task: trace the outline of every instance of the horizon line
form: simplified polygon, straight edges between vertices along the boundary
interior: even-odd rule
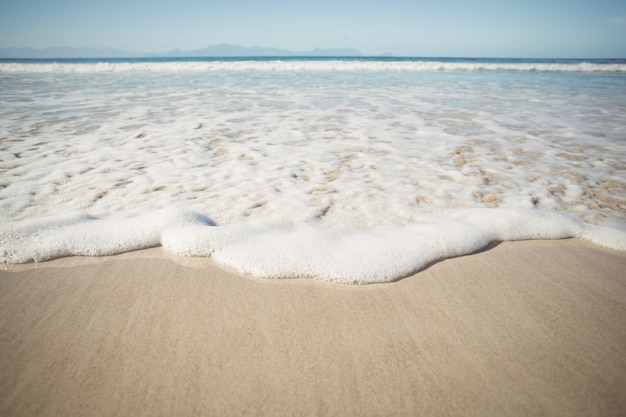
[[[248,47],[232,44],[222,43],[191,50],[183,50],[178,47],[165,52],[141,52],[131,51],[110,47],[84,47],[56,46],[43,48],[29,47],[0,47],[0,59],[46,60],[59,59],[143,59],[176,58],[180,59],[217,58],[352,58],[400,58],[449,59],[453,58],[462,59],[530,59],[539,60],[543,59],[568,60],[622,60],[626,57],[606,56],[597,57],[583,56],[549,56],[540,54],[534,55],[522,54],[518,55],[500,54],[446,54],[397,54],[391,51],[369,54],[363,54],[359,49],[351,47],[317,48],[303,51],[292,51],[284,48],[257,46]],[[78,52],[82,51],[86,54],[82,56],[67,55],[49,56],[29,56],[28,52],[37,52],[42,53],[59,49]],[[234,48],[237,52],[228,53],[202,54],[200,51],[221,48]],[[276,51],[278,54],[264,53],[260,54],[246,53],[246,50],[259,50]],[[97,52],[104,52],[108,50],[110,54],[97,55]],[[16,52],[16,56],[4,55],[4,53]],[[346,54],[340,54],[339,51],[350,52]],[[195,52],[201,53],[197,55],[190,55]],[[319,55],[314,53],[320,51]]]
[[[137,59],[143,60],[160,59],[197,60],[198,59],[228,59],[232,60],[243,59],[285,59],[322,58],[330,60],[335,59],[351,59],[355,60],[364,59],[421,59],[434,60],[439,59],[498,60],[575,60],[580,61],[587,60],[591,61],[614,60],[626,60],[626,58],[606,57],[564,57],[530,56],[508,56],[436,55],[399,55],[389,54],[367,55],[308,55],[304,54],[300,55],[210,55],[168,56],[156,54],[148,56],[137,56],[133,55],[123,56],[83,56],[79,57],[61,56],[37,57],[22,57],[0,56],[0,60],[42,61],[61,60],[114,60]]]

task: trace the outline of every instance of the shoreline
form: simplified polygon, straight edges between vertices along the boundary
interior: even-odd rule
[[[500,243],[473,254],[439,261],[411,276],[386,284],[346,285],[309,279],[267,279],[244,276],[218,266],[209,258],[187,258],[167,253],[160,247],[99,258],[70,257],[34,264],[13,265],[0,272],[0,375],[0,414],[14,416],[47,415],[408,415],[599,415],[619,415],[626,407],[626,357],[626,253],[606,249],[578,239],[554,241],[525,241]]]

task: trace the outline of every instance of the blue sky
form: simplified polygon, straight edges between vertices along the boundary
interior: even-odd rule
[[[626,0],[434,0],[430,1],[410,0],[314,0],[291,1],[265,0],[171,0],[0,0],[0,47],[28,47],[43,48],[57,46],[86,47],[109,47],[136,52],[163,52],[176,48],[191,50],[222,43],[283,48],[295,51],[303,51],[315,48],[353,47],[368,55],[390,52],[400,56],[490,56],[541,57],[609,57],[626,58]]]

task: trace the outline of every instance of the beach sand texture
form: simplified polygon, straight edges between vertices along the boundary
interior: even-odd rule
[[[438,262],[415,275],[393,283],[358,286],[325,283],[313,280],[266,280],[242,276],[220,269],[209,259],[175,257],[158,248],[100,258],[67,258],[35,265],[18,265],[0,273],[0,416],[188,416],[195,415],[334,416],[453,415],[476,416],[617,416],[626,414],[626,255],[572,239],[559,241],[504,242],[479,253]]]

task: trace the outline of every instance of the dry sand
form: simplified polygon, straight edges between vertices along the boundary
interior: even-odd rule
[[[531,416],[626,415],[626,255],[574,240],[503,243],[477,254],[439,262],[413,276],[390,284],[351,286],[306,280],[264,280],[241,276],[215,267],[210,261],[170,256],[158,248],[107,258],[69,258],[0,272],[0,416],[135,416],[250,415],[283,416],[316,415],[390,416],[395,415]]]

